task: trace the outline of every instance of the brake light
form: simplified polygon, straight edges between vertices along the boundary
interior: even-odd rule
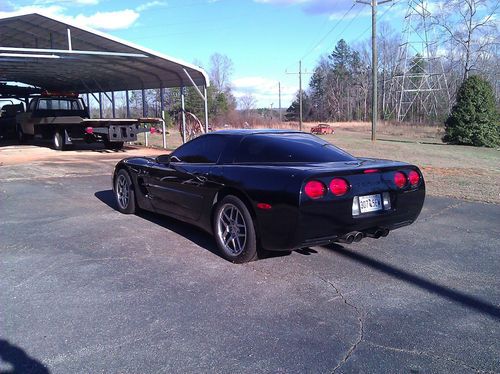
[[[313,180],[308,182],[307,183],[304,188],[304,193],[305,191],[306,195],[312,199],[318,199],[325,196],[327,191],[326,187],[322,182]]]
[[[85,129],[85,133],[88,134],[93,134],[93,129],[92,127],[88,127]]]
[[[399,172],[399,171],[394,174],[394,182],[398,188],[402,188],[406,185],[407,181],[406,175],[402,172]]]
[[[408,178],[411,186],[413,187],[417,186],[420,180],[420,175],[414,170],[413,170],[409,172]]]
[[[269,210],[273,207],[270,204],[266,203],[257,203],[257,208],[264,210]]]
[[[379,169],[365,169],[364,172],[365,174],[376,173],[380,171]]]
[[[339,178],[334,178],[330,183],[330,191],[336,196],[342,196],[347,193],[349,189],[349,185],[346,181],[346,180]]]
[[[152,134],[156,133],[156,128],[152,127],[150,129],[150,133]]]

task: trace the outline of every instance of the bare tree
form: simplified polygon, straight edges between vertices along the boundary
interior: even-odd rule
[[[500,7],[500,1],[496,0],[451,0],[443,3],[433,17],[436,24],[442,28],[454,44],[458,47],[462,64],[463,74],[463,80],[467,79],[471,71],[475,69],[478,62],[482,57],[494,44],[498,42],[498,27],[496,21],[496,17]]]
[[[256,99],[250,94],[245,94],[238,99],[239,107],[247,117],[251,110],[255,109],[256,103]]]
[[[233,63],[231,59],[225,55],[215,53],[210,57],[209,68],[209,74],[212,85],[216,88],[218,92],[228,92],[230,89],[230,81],[233,70]]]

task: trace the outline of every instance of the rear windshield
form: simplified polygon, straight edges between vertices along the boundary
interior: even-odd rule
[[[82,110],[82,108],[77,100],[54,99],[40,99],[38,105],[38,110]]]
[[[326,162],[355,161],[354,157],[320,138],[313,135],[297,133],[277,133],[275,134],[256,134],[245,137],[240,144],[239,149],[235,157],[235,162],[244,163],[309,163]]]

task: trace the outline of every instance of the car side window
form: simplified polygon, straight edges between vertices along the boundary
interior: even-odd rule
[[[217,135],[206,135],[197,138],[183,145],[173,152],[171,158],[171,162],[179,162],[194,163],[217,163],[218,160],[225,146],[225,141],[223,136]]]

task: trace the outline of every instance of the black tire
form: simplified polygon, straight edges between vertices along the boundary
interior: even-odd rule
[[[19,143],[20,144],[24,144],[26,141],[26,137],[20,125],[17,125],[16,130],[17,139]]]
[[[57,150],[61,151],[65,149],[65,137],[63,136],[64,132],[64,130],[58,130],[54,133],[53,140],[53,147],[56,151]]]
[[[217,205],[214,214],[214,225],[213,229],[217,245],[223,257],[234,263],[244,263],[257,259],[257,243],[254,223],[249,211],[245,204],[238,198],[229,194]]]
[[[118,172],[115,178],[114,185],[114,192],[117,205],[119,211],[125,214],[133,214],[136,212],[136,208],[135,193],[133,184],[131,178],[129,174],[126,170],[122,169],[118,171]]]
[[[106,149],[116,150],[120,150],[123,148],[124,144],[124,142],[112,142],[106,139],[105,141],[104,139],[104,145]]]

